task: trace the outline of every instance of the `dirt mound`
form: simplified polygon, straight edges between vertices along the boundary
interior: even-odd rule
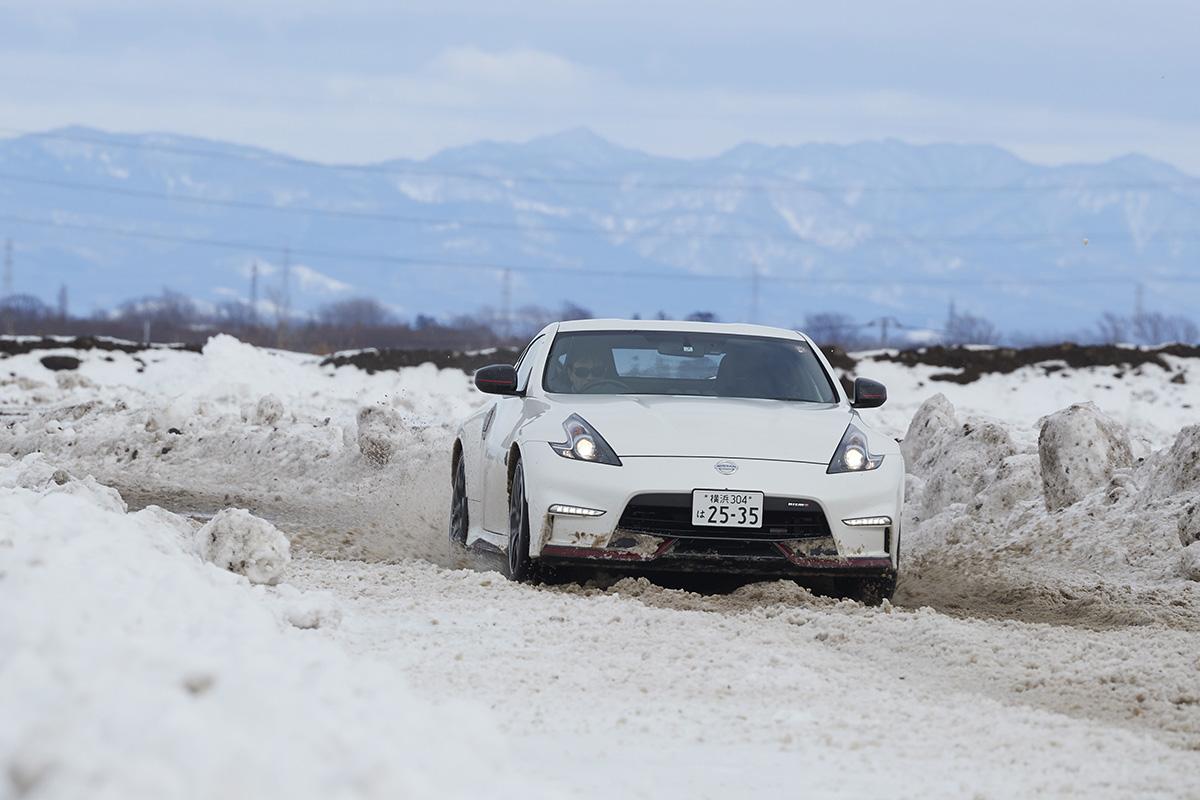
[[[73,349],[83,351],[97,350],[104,351],[118,351],[132,354],[152,350],[175,350],[200,353],[202,348],[200,344],[143,344],[104,337],[83,336],[75,337],[0,337],[0,357],[19,355],[41,350]]]
[[[1041,364],[1048,373],[1067,367],[1076,368],[1108,366],[1131,370],[1146,365],[1154,365],[1168,372],[1172,369],[1162,355],[1200,358],[1200,346],[1174,344],[1156,348],[1139,348],[1111,345],[1080,345],[1065,343],[1058,345],[1023,348],[972,348],[939,346],[874,355],[875,360],[897,362],[907,366],[926,365],[961,370],[931,375],[930,380],[969,384],[990,373],[1009,374],[1023,367]]]
[[[418,366],[425,363],[432,363],[440,368],[457,368],[469,373],[483,366],[499,363],[514,363],[520,351],[515,348],[497,348],[481,351],[464,351],[425,349],[373,349],[335,354],[324,359],[320,366],[353,366],[372,374],[381,371],[395,371],[405,367]]]

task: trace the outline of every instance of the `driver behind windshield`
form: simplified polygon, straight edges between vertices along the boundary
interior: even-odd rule
[[[590,387],[604,381],[612,381],[612,374],[605,366],[611,362],[611,353],[607,348],[579,347],[568,353],[565,363],[565,371],[570,390],[575,393],[584,393]]]

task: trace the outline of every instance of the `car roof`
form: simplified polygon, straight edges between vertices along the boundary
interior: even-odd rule
[[[803,337],[797,331],[769,326],[741,323],[725,323],[661,320],[602,319],[567,320],[558,324],[558,333],[581,331],[665,331],[698,332],[764,336],[778,338],[799,339]]]

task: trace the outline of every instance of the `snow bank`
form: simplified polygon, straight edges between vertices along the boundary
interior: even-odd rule
[[[1114,583],[1162,585],[1194,576],[1194,556],[1182,549],[1197,538],[1200,475],[1196,455],[1200,426],[1183,430],[1171,447],[1140,463],[1133,462],[1122,429],[1093,407],[1075,406],[1047,419],[1038,446],[1016,447],[992,421],[973,418],[960,419],[948,401],[940,395],[928,400],[915,416],[903,444],[909,476],[904,530],[907,579],[919,582],[933,574],[948,584],[968,573],[987,574],[991,579],[1005,575],[1041,576],[1048,584],[1062,587],[1099,578]]]
[[[0,456],[0,608],[0,771],[0,796],[123,798],[260,797],[322,798],[397,797],[522,797],[541,793],[527,775],[508,767],[502,738],[485,712],[462,704],[434,706],[414,695],[391,666],[355,655],[306,629],[334,624],[339,616],[333,597],[258,584],[202,561],[187,545],[192,524],[158,508],[127,514],[92,491],[57,491],[78,481],[55,482],[56,471],[36,455],[19,461]]]
[[[424,366],[370,375],[352,366],[322,366],[320,357],[256,348],[226,336],[213,337],[201,353],[157,350],[139,353],[63,350],[82,359],[77,372],[94,386],[60,389],[33,353],[2,359],[10,380],[0,379],[0,403],[28,411],[0,430],[0,453],[45,452],[54,462],[118,488],[136,506],[151,503],[208,514],[232,504],[272,518],[289,517],[281,523],[295,546],[320,554],[377,559],[415,556],[452,564],[444,539],[449,453],[457,423],[485,400],[461,371]],[[359,411],[374,409],[360,422]]]
[[[975,420],[964,423],[958,420],[954,407],[944,395],[938,394],[926,401],[914,416],[900,445],[908,472],[925,479],[921,485],[920,500],[915,502],[921,516],[935,514],[950,505],[971,502],[986,485],[995,482],[997,467],[1017,451],[1006,429],[998,423],[985,420]]]
[[[1094,403],[1080,403],[1050,415],[1042,421],[1038,447],[1046,505],[1050,511],[1060,510],[1079,501],[1089,493],[1107,484],[1117,470],[1130,467],[1133,460],[1128,434],[1122,426],[1100,412]]]

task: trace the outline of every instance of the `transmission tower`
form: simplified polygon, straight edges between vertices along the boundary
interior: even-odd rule
[[[3,285],[3,297],[8,297],[12,295],[13,291],[13,268],[12,241],[9,237],[5,242]]]

